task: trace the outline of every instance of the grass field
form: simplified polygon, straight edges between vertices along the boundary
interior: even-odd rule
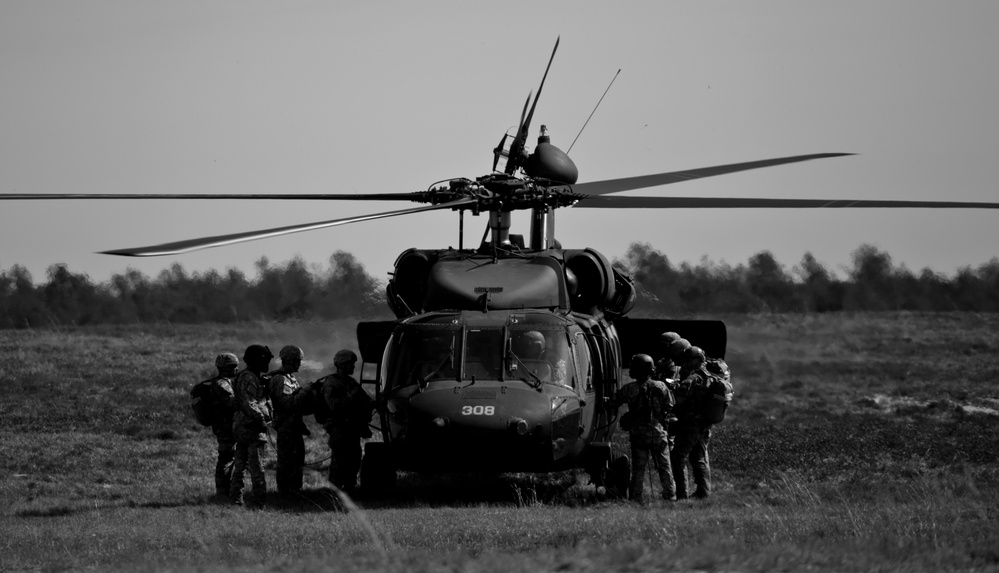
[[[913,571],[999,570],[999,314],[862,314],[729,316],[729,358],[737,395],[726,421],[715,428],[711,451],[716,492],[709,501],[642,505],[599,500],[577,475],[407,477],[398,496],[389,500],[358,499],[349,511],[324,487],[327,451],[316,425],[308,443],[307,495],[296,501],[271,500],[264,509],[252,511],[211,502],[214,438],[190,416],[188,387],[210,374],[213,355],[253,343],[302,345],[307,361],[300,378],[309,381],[326,372],[337,349],[354,346],[352,323],[313,323],[218,326],[140,325],[0,332],[0,570],[367,571],[599,571],[724,570]]]

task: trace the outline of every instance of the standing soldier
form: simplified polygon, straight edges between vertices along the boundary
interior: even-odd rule
[[[243,479],[244,469],[249,471],[252,490],[252,500],[256,503],[262,503],[266,496],[266,481],[261,459],[264,451],[267,437],[266,426],[272,419],[272,406],[268,396],[265,375],[273,355],[267,346],[255,344],[246,348],[243,359],[247,366],[237,374],[234,386],[234,393],[237,406],[233,420],[233,432],[236,440],[235,459],[230,488],[230,496],[235,504],[243,505]]]
[[[349,350],[339,350],[334,357],[335,373],[320,380],[322,396],[330,412],[324,425],[329,436],[329,444],[331,451],[331,459],[329,473],[329,480],[336,488],[352,494],[356,486],[362,456],[361,439],[372,436],[368,425],[371,419],[374,403],[357,381],[352,377],[357,359],[356,354]]]
[[[710,468],[707,448],[710,437],[710,425],[702,420],[700,407],[709,383],[709,376],[704,369],[706,357],[702,349],[693,345],[687,350],[681,374],[682,379],[679,384],[676,393],[676,415],[678,419],[674,426],[675,440],[671,458],[678,500],[688,498],[686,471],[688,459],[691,466],[691,474],[697,489],[693,492],[692,497],[703,499],[710,495]]]
[[[663,500],[671,501],[676,500],[673,474],[670,466],[669,445],[666,428],[674,400],[671,392],[664,382],[651,379],[654,366],[653,358],[645,354],[638,354],[631,357],[630,374],[635,381],[622,387],[617,399],[617,405],[628,404],[628,412],[622,417],[621,427],[629,432],[632,456],[632,473],[629,498],[633,501],[642,502],[644,498],[644,477],[651,459],[657,470],[661,484]]]
[[[674,360],[670,352],[670,345],[682,339],[678,333],[670,331],[662,334],[660,338],[661,342],[665,349],[664,356],[657,362],[656,367],[655,374],[658,379],[665,382],[671,381],[675,381],[678,375],[678,366]]]
[[[297,346],[289,345],[282,348],[279,352],[281,367],[269,373],[269,390],[274,410],[274,425],[276,432],[277,463],[276,472],[277,489],[281,495],[289,495],[302,489],[303,481],[303,468],[305,461],[305,446],[303,436],[310,434],[302,418],[306,414],[310,414],[313,397],[311,391],[301,387],[294,375],[300,369],[304,356],[303,350]]]
[[[192,400],[197,419],[204,425],[210,425],[217,440],[217,460],[215,468],[215,479],[216,497],[221,499],[227,496],[229,491],[235,447],[232,424],[235,401],[231,383],[234,378],[239,361],[234,353],[222,353],[217,356],[214,363],[217,370],[217,375],[198,384],[192,391]]]

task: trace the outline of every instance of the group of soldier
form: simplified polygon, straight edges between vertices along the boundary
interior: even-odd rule
[[[295,376],[302,364],[304,353],[300,347],[289,345],[279,351],[280,367],[270,371],[273,355],[267,346],[256,344],[246,347],[243,357],[245,368],[237,371],[240,362],[234,353],[222,353],[216,359],[217,376],[210,380],[214,414],[212,429],[219,445],[215,473],[216,494],[220,498],[228,497],[236,505],[264,503],[267,487],[261,458],[269,439],[269,430],[274,429],[277,456],[276,477],[277,490],[283,496],[294,496],[302,490],[305,461],[304,437],[311,434],[302,417],[312,414],[327,432],[330,451],[329,481],[337,488],[349,493],[355,489],[361,460],[361,439],[371,435],[368,425],[371,419],[374,403],[353,377],[357,356],[351,350],[340,350],[334,357],[335,372],[308,385],[301,384]],[[244,498],[244,473],[249,473],[251,488],[249,498]]]
[[[703,416],[698,404],[707,397],[709,383],[712,376],[728,376],[727,367],[722,360],[708,360],[703,350],[691,344],[673,331],[661,335],[661,342],[665,347],[665,356],[657,363],[648,354],[637,354],[631,358],[630,375],[635,381],[622,387],[615,400],[618,406],[628,404],[628,411],[621,419],[621,427],[628,431],[632,455],[632,471],[629,492],[630,499],[640,502],[644,501],[644,477],[651,464],[657,470],[664,500],[673,501],[690,497],[702,499],[710,496],[711,486],[708,446],[711,435],[711,425]],[[693,492],[689,492],[686,471],[688,460],[695,488]]]
[[[362,458],[361,439],[371,437],[369,426],[375,404],[352,375],[358,358],[351,350],[341,350],[334,356],[334,373],[305,386],[295,378],[304,358],[303,349],[289,344],[279,351],[280,368],[269,370],[274,357],[267,346],[255,344],[245,348],[242,371],[235,353],[222,353],[216,359],[217,376],[209,380],[215,412],[211,426],[219,447],[215,471],[216,495],[244,505],[244,473],[249,473],[251,488],[248,503],[261,504],[266,497],[267,487],[261,458],[269,439],[268,429],[274,429],[277,456],[276,487],[281,496],[292,496],[302,491],[305,460],[305,436],[311,434],[302,417],[312,414],[327,432],[330,450],[329,481],[337,488],[350,494],[356,487]],[[672,332],[665,332],[660,339],[666,350],[657,365],[648,354],[635,354],[630,363],[631,383],[624,385],[614,399],[614,406],[628,405],[628,410],[621,419],[621,427],[629,432],[632,457],[630,498],[641,503],[644,499],[644,477],[650,466],[657,470],[664,500],[708,497],[711,490],[708,444],[711,436],[711,423],[702,416],[698,404],[704,400],[711,377],[729,374],[722,360],[708,360],[703,350]],[[685,469],[689,460],[695,489],[689,493]]]

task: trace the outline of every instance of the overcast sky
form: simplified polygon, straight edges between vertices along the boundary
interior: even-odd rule
[[[531,144],[541,123],[549,126],[554,144],[566,150],[617,69],[622,73],[571,153],[583,182],[805,153],[852,152],[859,156],[820,160],[632,192],[649,195],[996,201],[999,164],[998,2],[891,1],[623,2],[142,2],[58,1],[0,2],[0,193],[362,193],[419,191],[440,179],[488,174],[495,144],[518,120],[526,94],[536,89],[557,36],[562,40],[535,116]],[[458,245],[457,214],[448,212],[418,214],[167,257],[128,260],[94,252],[405,208],[407,203],[18,201],[0,203],[0,270],[23,263],[39,281],[53,262],[101,281],[131,265],[153,276],[176,260],[192,271],[237,266],[250,274],[261,255],[279,263],[297,255],[324,266],[333,250],[352,251],[372,275],[384,279],[398,253],[409,247],[436,248]],[[620,210],[560,210],[556,234],[566,248],[594,247],[612,258],[622,257],[631,242],[647,242],[677,262],[702,259],[738,264],[767,249],[790,269],[809,251],[832,269],[843,269],[860,243],[871,243],[914,271],[927,267],[946,274],[999,256],[999,211]],[[487,219],[466,217],[466,246],[478,242]]]

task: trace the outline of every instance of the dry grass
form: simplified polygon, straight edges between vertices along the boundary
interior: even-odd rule
[[[999,396],[999,315],[894,313],[849,315],[730,317],[730,358],[738,395],[728,420],[716,428],[711,450],[717,490],[708,502],[644,506],[597,500],[591,487],[574,483],[574,476],[461,476],[440,480],[408,476],[398,497],[388,500],[356,500],[362,509],[348,510],[325,488],[325,463],[306,470],[307,498],[286,503],[275,499],[262,511],[250,511],[210,502],[214,439],[189,416],[188,387],[209,372],[214,354],[255,342],[301,345],[318,364],[302,378],[317,378],[338,348],[352,345],[352,324],[262,324],[234,327],[137,326],[0,333],[0,448],[0,570],[153,570],[286,571],[729,570],[891,570],[994,569],[999,566],[999,459],[999,418],[994,414]],[[327,456],[319,430],[307,442],[309,461]]]

